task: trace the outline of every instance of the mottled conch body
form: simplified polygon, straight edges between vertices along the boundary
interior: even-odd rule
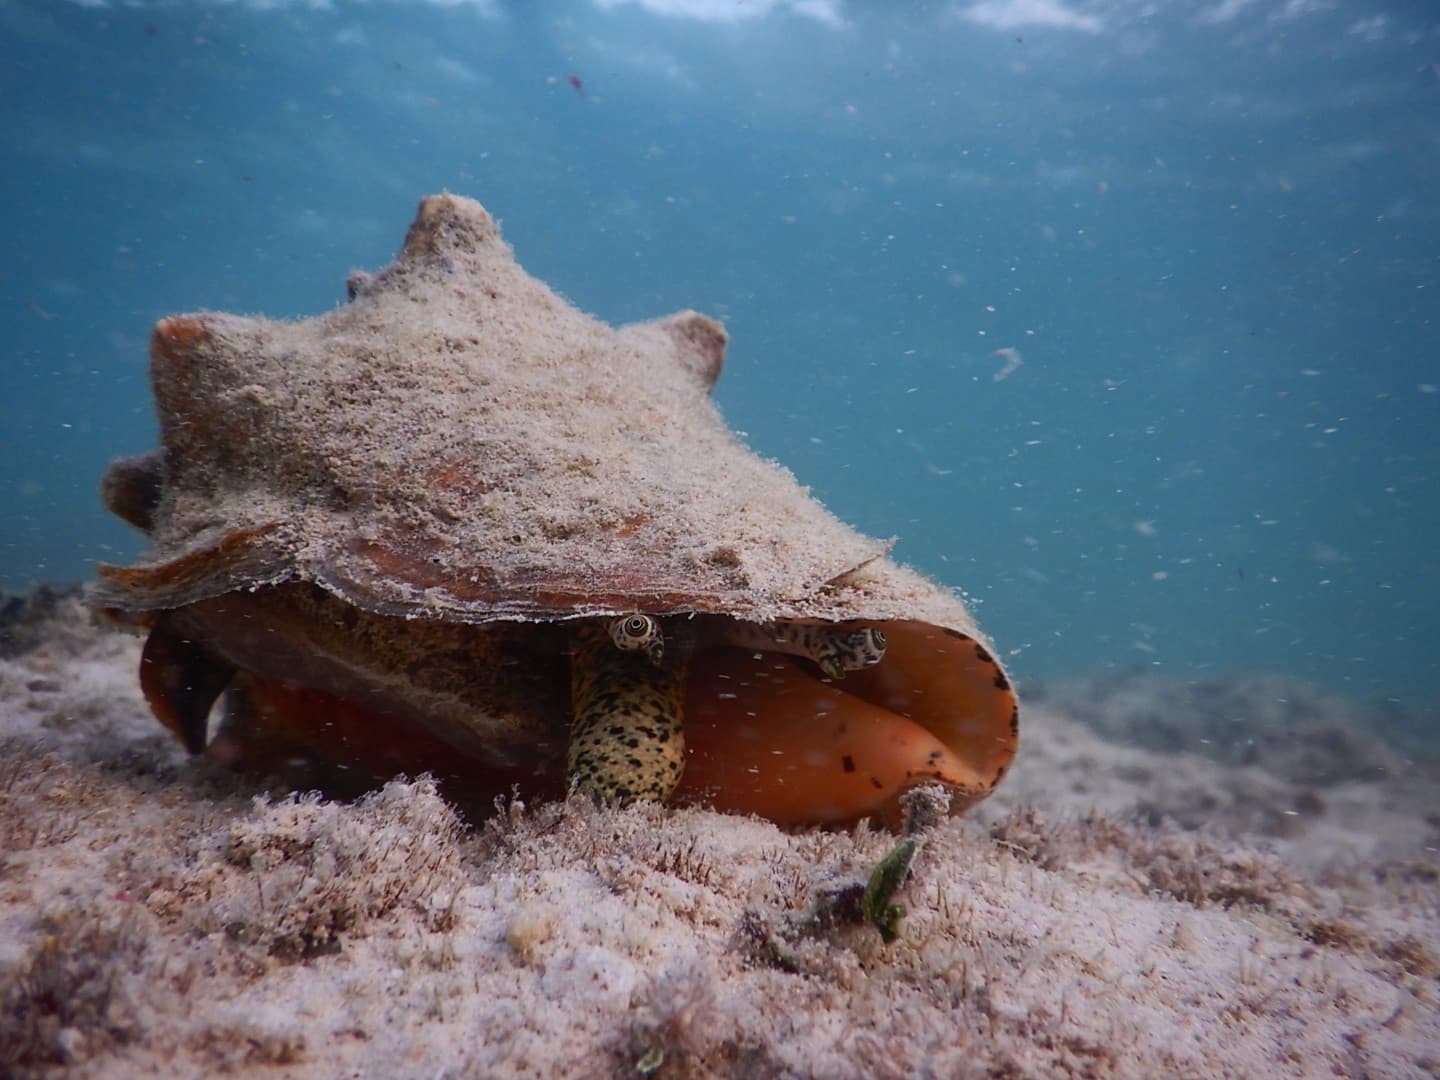
[[[445,194],[424,200],[398,260],[374,276],[353,275],[348,305],[295,323],[208,313],[162,319],[153,332],[151,371],[162,433],[160,451],[115,463],[103,483],[107,505],[148,534],[150,549],[131,567],[102,566],[94,602],[114,617],[151,632],[140,679],[158,716],[194,750],[260,766],[304,756],[318,767],[373,779],[392,771],[436,771],[463,795],[508,788],[562,789],[571,712],[595,667],[578,641],[607,641],[616,617],[643,612],[663,634],[664,652],[615,648],[618,697],[595,706],[602,722],[624,710],[631,689],[662,689],[689,749],[664,767],[684,771],[677,794],[788,821],[837,821],[892,811],[899,792],[929,778],[951,785],[961,805],[987,795],[1008,768],[1016,748],[1016,698],[994,655],[955,595],[885,558],[886,544],[854,532],[806,494],[787,470],[750,452],[724,424],[708,394],[722,366],[727,337],[718,323],[692,311],[616,330],[580,312],[521,269],[480,204]],[[786,627],[810,627],[820,641],[889,643],[849,671],[823,653],[793,648]],[[222,720],[212,733],[209,707],[223,695]]]

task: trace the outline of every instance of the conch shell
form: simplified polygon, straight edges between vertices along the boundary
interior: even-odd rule
[[[152,632],[142,681],[156,711],[193,749],[255,761],[277,745],[378,775],[395,766],[441,772],[455,789],[516,782],[554,791],[570,716],[565,669],[571,626],[641,611],[678,628],[689,644],[683,682],[687,754],[678,796],[791,821],[838,821],[893,812],[898,794],[924,780],[949,784],[960,806],[989,794],[1016,753],[1017,700],[996,656],[957,596],[885,557],[887,544],[852,531],[810,496],[786,469],[751,452],[724,423],[708,394],[722,368],[727,337],[718,322],[691,311],[615,329],[579,311],[519,267],[490,214],[472,200],[443,194],[424,199],[397,261],[375,275],[351,275],[348,304],[312,319],[284,322],[207,312],[161,319],[152,333],[152,371],[162,449],[113,464],[102,488],[109,507],[148,534],[150,549],[131,567],[101,566],[93,602],[111,616]],[[802,658],[735,647],[734,627],[875,626],[889,644],[881,662],[834,681]],[[227,718],[211,740],[205,715],[223,691]]]

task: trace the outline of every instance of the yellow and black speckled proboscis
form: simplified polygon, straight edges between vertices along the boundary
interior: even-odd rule
[[[572,714],[567,761],[567,778],[570,789],[586,792],[603,804],[624,805],[639,800],[664,801],[680,781],[685,761],[683,718],[683,670],[678,660],[659,668],[642,652],[617,649],[605,621],[576,622],[571,635],[571,692]]]

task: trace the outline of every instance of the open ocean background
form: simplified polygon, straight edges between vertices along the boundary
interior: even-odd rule
[[[102,510],[95,489],[108,460],[155,445],[145,343],[157,317],[206,308],[298,318],[343,302],[346,271],[391,259],[421,196],[446,189],[482,200],[527,268],[592,314],[621,323],[692,307],[725,319],[733,342],[716,397],[756,450],[785,462],[839,515],[871,534],[899,536],[898,557],[965,591],[1022,683],[1137,669],[1190,678],[1276,672],[1407,709],[1434,706],[1440,674],[1440,4],[1347,0],[969,0],[953,3],[691,0],[568,3],[0,2],[0,441],[0,586],[87,580],[96,560],[127,562],[140,539]]]

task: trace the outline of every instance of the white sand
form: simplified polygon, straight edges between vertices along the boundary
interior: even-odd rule
[[[1263,752],[1251,765],[1117,745],[1047,706],[1025,714],[1023,751],[1011,779],[981,811],[930,829],[900,899],[908,910],[899,941],[885,946],[873,927],[815,919],[816,904],[864,878],[896,839],[877,831],[784,833],[765,823],[694,810],[598,812],[584,805],[512,806],[486,826],[464,827],[428,783],[396,783],[354,806],[260,797],[243,782],[183,756],[149,715],[134,686],[138,641],[92,630],[74,607],[66,604],[39,647],[0,664],[0,1075],[197,1075],[232,1069],[263,1076],[1277,1076],[1425,1077],[1440,1071],[1440,883],[1435,774],[1359,737],[1380,763],[1343,782],[1316,770],[1268,772]]]

